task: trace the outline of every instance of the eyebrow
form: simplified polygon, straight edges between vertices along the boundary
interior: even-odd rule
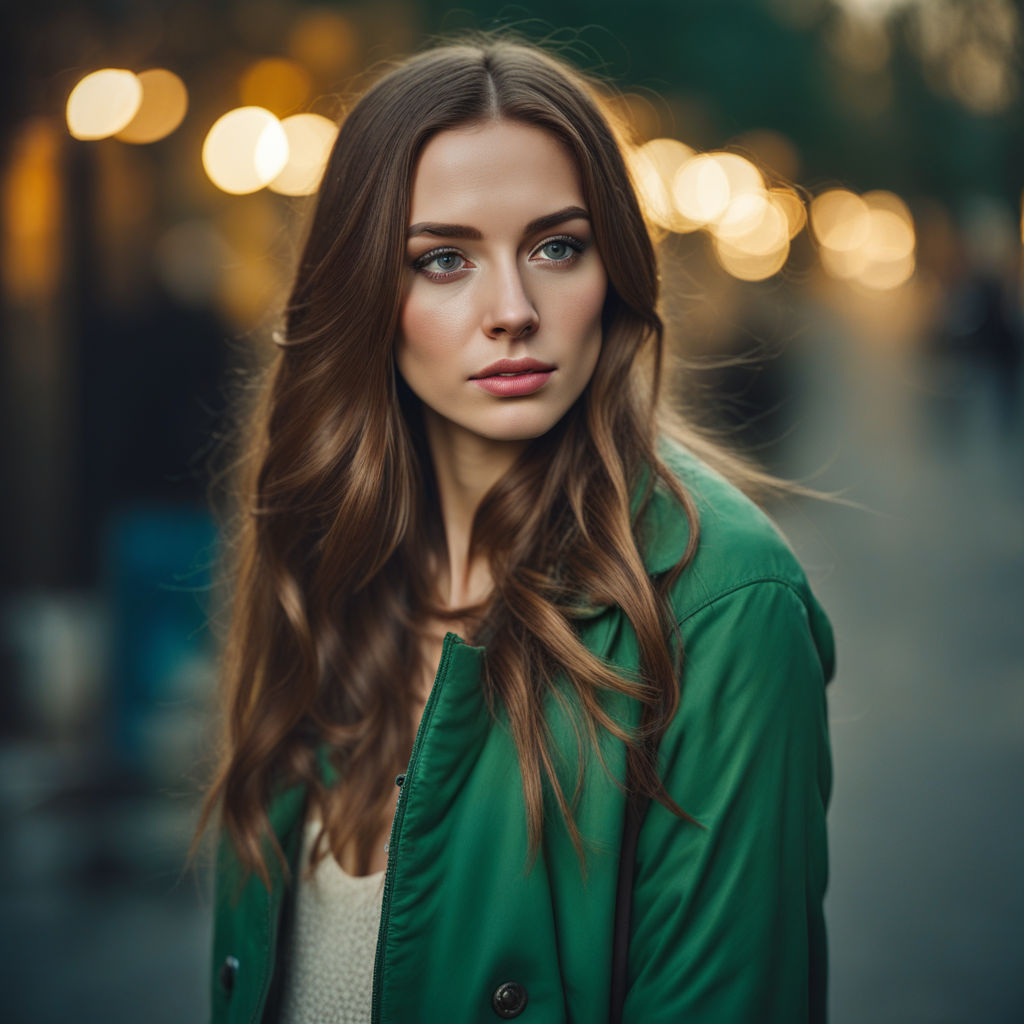
[[[421,222],[410,226],[408,233],[408,239],[420,235],[430,235],[447,238],[482,239],[481,232],[476,228],[464,225],[429,222]],[[536,218],[527,225],[524,234],[530,235],[573,219],[581,219],[590,220],[589,212],[578,206],[568,206],[558,211]]]

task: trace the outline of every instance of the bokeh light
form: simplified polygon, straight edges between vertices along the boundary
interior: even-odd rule
[[[723,242],[744,253],[751,255],[763,255],[775,252],[789,243],[788,223],[785,213],[772,195],[766,192],[743,194],[731,203],[725,216],[712,226],[712,233]]]
[[[714,223],[709,225],[709,231],[721,239],[735,244],[737,240],[752,235],[757,232],[766,217],[768,202],[764,193],[747,192],[740,195],[731,201],[724,212]]]
[[[779,208],[785,216],[788,226],[788,233],[790,240],[797,235],[807,222],[807,216],[806,209],[802,200],[795,190],[787,186],[773,188],[769,190]]]
[[[914,221],[906,202],[893,192],[885,190],[873,190],[863,194],[863,199],[872,209],[887,210],[894,214],[913,230]]]
[[[697,225],[703,225],[720,216],[726,209],[731,197],[729,181],[723,169],[711,154],[701,154],[688,161],[678,172],[672,185],[672,194],[676,207],[680,214]]]
[[[700,224],[710,225],[730,216],[730,209],[742,196],[764,192],[764,183],[761,173],[750,161],[738,154],[718,151],[695,157],[681,168],[673,184],[673,194],[678,211],[689,219]],[[748,205],[734,208],[733,216],[738,219],[751,216],[757,219],[759,213]],[[742,234],[746,226],[736,228],[736,233]]]
[[[858,276],[859,283],[870,289],[879,290],[888,290],[896,288],[905,283],[913,276],[916,264],[912,255],[897,260],[882,262],[868,262]]]
[[[13,302],[49,301],[56,290],[61,265],[62,205],[58,131],[53,121],[41,117],[27,121],[12,138],[10,160],[0,181],[0,222],[3,226],[0,250],[0,279],[5,295]]]
[[[968,108],[982,115],[996,114],[1008,107],[1014,96],[1014,84],[1012,68],[990,42],[975,39],[966,41],[951,57],[949,72],[949,83],[952,93]]]
[[[870,229],[864,247],[870,259],[877,262],[887,262],[904,259],[914,251],[914,236],[912,228],[902,219],[890,211],[882,209],[870,209]]]
[[[858,283],[874,290],[892,290],[910,279],[915,269],[916,235],[911,214],[903,200],[892,192],[878,190],[859,196],[844,189],[832,189],[816,197],[811,204],[811,225],[820,245],[819,254],[823,268],[833,277]]]
[[[137,78],[142,90],[141,101],[135,114],[125,127],[116,133],[117,138],[128,143],[143,144],[157,141],[171,134],[182,123],[188,108],[188,93],[185,85],[179,76],[166,69],[155,68],[139,73]]]
[[[764,191],[765,183],[760,171],[751,161],[739,154],[730,152],[714,152],[709,155],[716,163],[723,173],[728,183],[729,188],[730,202],[746,194]]]
[[[89,74],[79,81],[69,95],[66,106],[66,119],[70,135],[82,140],[93,140],[112,136],[127,126],[132,120],[141,105],[143,90],[138,77],[130,70],[107,68]]]
[[[289,152],[288,139],[280,122],[270,111],[258,106],[249,106],[234,109],[225,114],[214,123],[205,139],[202,152],[203,165],[211,181],[223,191],[234,194],[246,194],[263,188],[281,172],[288,160]]]
[[[920,58],[926,80],[936,92],[948,94],[974,114],[988,116],[1005,112],[1019,97],[1019,55],[1022,32],[1020,5],[1012,0],[979,0],[972,4],[918,2],[911,7],[907,24],[907,39]]]
[[[263,58],[251,65],[243,75],[240,84],[240,94],[243,105],[264,107],[279,117],[290,113],[305,104],[310,97],[312,86],[310,73],[294,61],[277,57]]]
[[[811,227],[818,241],[825,251],[845,253],[857,250],[866,240],[869,228],[869,213],[867,205],[862,198],[846,189],[831,189],[817,196],[812,200],[810,212]]]
[[[766,279],[784,267],[790,251],[790,224],[785,208],[775,194],[763,188],[750,188],[754,181],[745,168],[735,164],[733,178],[738,187],[745,189],[731,198],[724,212],[707,228],[713,239],[713,251],[722,267],[739,280],[753,281]]]
[[[722,267],[730,274],[740,280],[749,281],[757,281],[766,279],[781,270],[789,255],[789,241],[784,235],[778,248],[762,253],[752,253],[744,251],[716,236],[713,243],[714,253]]]
[[[285,118],[281,123],[287,138],[289,150],[288,160],[281,172],[269,183],[269,189],[282,194],[296,196],[313,194],[318,189],[325,165],[338,132],[338,124],[325,117],[310,112]]]
[[[656,224],[669,230],[680,232],[692,231],[699,226],[679,210],[672,195],[672,184],[681,168],[694,156],[694,151],[680,141],[670,138],[656,138],[645,143],[633,154],[634,172],[647,216]]]

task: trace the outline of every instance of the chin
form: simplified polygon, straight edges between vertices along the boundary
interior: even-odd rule
[[[549,432],[550,425],[543,428],[514,430],[474,431],[481,437],[496,444],[505,443],[519,443],[533,440]]]
[[[553,428],[560,418],[549,415],[541,416],[534,415],[519,418],[519,422],[508,422],[498,425],[493,425],[490,429],[482,426],[476,432],[492,441],[520,442],[532,440],[542,436],[547,433]]]

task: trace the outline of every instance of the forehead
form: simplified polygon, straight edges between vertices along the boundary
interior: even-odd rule
[[[470,217],[498,221],[522,216],[524,223],[538,215],[571,205],[584,205],[579,173],[571,154],[555,136],[539,128],[514,122],[502,121],[442,131],[430,139],[422,151],[413,180],[410,223],[425,220],[441,220],[478,226]]]

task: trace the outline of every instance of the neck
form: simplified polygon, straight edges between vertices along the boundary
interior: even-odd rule
[[[486,562],[478,557],[471,565],[468,558],[470,533],[476,511],[484,495],[511,467],[527,445],[527,441],[494,441],[468,432],[424,408],[426,430],[438,487],[448,553],[448,566],[438,566],[438,596],[449,607],[481,600],[490,591],[492,583]]]

